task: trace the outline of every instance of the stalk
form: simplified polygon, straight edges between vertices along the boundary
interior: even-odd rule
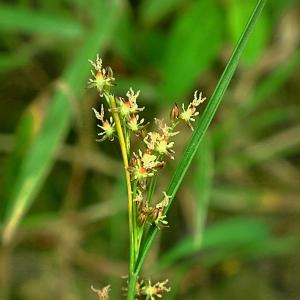
[[[129,228],[130,250],[129,276],[129,282],[131,282],[131,278],[134,271],[136,257],[135,248],[135,242],[134,238],[135,234],[135,229],[133,219],[134,221],[133,204],[133,198],[131,185],[130,174],[128,170],[129,165],[128,158],[128,154],[127,150],[128,148],[122,127],[122,125],[119,114],[113,110],[117,108],[116,102],[114,96],[109,94],[105,94],[105,97],[109,104],[111,108],[112,115],[114,119],[117,133],[118,134],[119,142],[121,150],[125,173],[127,189],[128,203],[128,214]]]

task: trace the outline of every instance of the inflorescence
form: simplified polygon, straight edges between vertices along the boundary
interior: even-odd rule
[[[111,91],[114,85],[115,80],[112,69],[109,67],[103,68],[102,61],[97,54],[96,62],[90,61],[94,69],[91,72],[92,76],[88,82],[88,86],[92,88],[96,88],[100,96],[105,98],[107,109],[102,103],[99,111],[93,108],[94,114],[99,122],[98,126],[101,130],[98,134],[100,142],[107,140],[112,141],[118,139],[121,146],[124,161],[129,163],[124,163],[130,182],[129,187],[132,197],[133,223],[139,228],[135,243],[138,249],[143,233],[143,229],[146,224],[154,225],[159,228],[168,224],[165,214],[165,211],[169,204],[170,197],[164,191],[162,200],[156,204],[152,204],[153,187],[155,187],[155,178],[158,171],[164,167],[166,163],[166,158],[173,159],[175,154],[174,147],[174,139],[180,132],[175,130],[179,123],[185,123],[193,130],[192,124],[199,113],[197,110],[200,104],[204,102],[206,98],[196,91],[192,100],[185,109],[184,103],[179,107],[176,103],[171,110],[169,121],[165,121],[157,118],[154,119],[155,130],[151,131],[147,129],[151,126],[139,115],[144,111],[145,107],[139,107],[138,100],[141,91],[134,91],[131,87],[124,98],[115,96]],[[150,280],[146,283],[143,281],[139,290],[140,295],[145,295],[150,299],[155,299],[155,297],[161,297],[161,293],[170,289],[165,287],[167,281],[151,286]],[[140,141],[140,147],[133,147],[133,139]]]

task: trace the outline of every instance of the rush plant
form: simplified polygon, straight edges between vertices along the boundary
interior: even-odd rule
[[[115,79],[111,67],[103,67],[101,59],[97,56],[96,61],[90,61],[93,67],[92,76],[89,80],[89,87],[97,89],[100,97],[104,99],[99,111],[93,108],[100,130],[98,134],[100,142],[107,140],[112,141],[116,139],[120,146],[126,179],[127,191],[129,235],[130,246],[129,251],[129,262],[128,285],[126,292],[128,300],[139,299],[151,299],[161,298],[164,293],[170,291],[167,280],[153,284],[148,280],[139,279],[139,275],[143,262],[158,231],[164,227],[168,227],[167,212],[187,170],[219,105],[233,75],[247,41],[261,12],[266,1],[259,0],[214,91],[204,111],[197,122],[195,118],[199,115],[198,108],[206,98],[196,91],[193,98],[187,106],[183,104],[179,107],[176,103],[171,110],[168,120],[162,120],[154,118],[154,131],[144,119],[142,115],[144,108],[139,106],[138,99],[140,91],[135,92],[131,87],[124,98],[114,95],[113,88]],[[174,141],[179,133],[176,129],[180,122],[187,124],[193,132],[191,139],[176,169],[167,191],[161,191],[161,199],[152,199],[155,193],[157,174],[164,166],[168,159],[174,159]],[[109,299],[109,286],[99,290],[93,289],[100,299]],[[193,125],[194,121],[196,126],[194,131]]]

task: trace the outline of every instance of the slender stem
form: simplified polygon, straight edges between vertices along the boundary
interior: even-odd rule
[[[137,188],[137,181],[136,179],[133,183],[132,187],[133,203],[133,217],[132,215],[133,225],[134,231],[133,232],[134,236],[133,237],[135,249],[135,263],[137,258],[139,245],[138,240],[138,235],[137,237],[138,232],[137,221],[137,208],[135,198],[136,198]]]
[[[128,209],[129,227],[130,249],[130,256],[129,273],[129,277],[134,271],[136,254],[135,253],[134,231],[133,222],[133,202],[131,185],[130,174],[128,170],[129,165],[128,158],[127,146],[122,127],[122,124],[118,113],[114,111],[117,107],[115,99],[113,95],[109,94],[105,94],[105,97],[109,104],[112,110],[112,115],[114,119],[117,133],[118,134],[121,151],[124,165],[126,181],[127,186],[128,202]]]
[[[135,300],[136,290],[137,274],[135,273],[131,273],[130,276],[129,280],[128,293],[127,299],[130,300]]]
[[[150,206],[151,200],[152,200],[156,185],[157,181],[158,175],[154,175],[154,176],[150,178],[150,180],[147,196],[147,201]]]

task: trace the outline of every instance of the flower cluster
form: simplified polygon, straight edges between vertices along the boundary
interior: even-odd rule
[[[104,119],[104,108],[102,104],[101,106],[101,110],[100,114],[96,109],[93,108],[93,110],[97,119],[100,120],[102,125],[98,124],[97,126],[100,127],[103,131],[97,134],[100,136],[103,136],[99,139],[96,140],[102,142],[103,141],[107,139],[111,141],[115,140],[114,139],[115,128],[115,124],[111,115],[109,119]]]
[[[180,132],[173,132],[174,127],[168,126],[161,120],[155,118],[155,123],[156,123],[159,130],[158,132],[149,132],[145,138],[144,137],[144,141],[146,145],[148,150],[155,153],[159,157],[166,155],[172,159],[174,159],[173,153],[174,154],[175,153],[173,149],[174,143],[173,141],[170,141],[170,138],[178,134]]]
[[[154,300],[158,298],[161,298],[163,293],[166,292],[170,292],[171,288],[169,287],[167,287],[168,281],[168,279],[166,279],[166,280],[162,282],[158,282],[152,285],[152,284],[150,280],[144,281],[143,279],[138,285],[138,295],[141,295],[146,296],[146,299]]]
[[[108,285],[106,286],[99,290],[100,289],[96,289],[92,286],[91,285],[91,290],[97,294],[98,298],[98,300],[107,300],[109,299],[110,285]]]
[[[132,180],[136,180],[140,183],[141,187],[146,187],[145,184],[148,177],[150,177],[154,176],[155,172],[160,168],[163,166],[163,162],[158,160],[156,155],[152,154],[151,152],[147,151],[143,153],[140,149],[137,155],[134,151],[133,154],[133,158],[131,161],[131,165],[128,169],[131,174],[131,176]]]
[[[102,103],[100,112],[93,108],[96,119],[101,123],[97,125],[101,130],[98,141],[113,140],[117,137],[120,144],[126,175],[126,180],[128,192],[129,210],[129,229],[131,236],[130,250],[134,249],[133,260],[135,260],[142,240],[145,226],[155,225],[159,230],[161,226],[167,226],[166,213],[171,197],[164,192],[161,201],[152,201],[156,186],[157,172],[166,165],[166,158],[174,159],[174,139],[180,133],[175,129],[181,122],[185,123],[193,130],[192,124],[199,113],[197,109],[205,100],[201,93],[195,92],[193,100],[188,105],[186,109],[183,103],[180,108],[176,103],[170,111],[170,119],[166,121],[154,118],[154,128],[148,131],[149,125],[140,114],[144,111],[144,107],[139,106],[138,100],[140,93],[130,88],[125,97],[117,97],[110,91],[114,84],[113,72],[110,67],[103,68],[101,59],[97,56],[95,63],[90,61],[94,69],[88,83],[89,87],[96,88],[100,96],[105,98],[108,106],[106,113]],[[150,280],[146,282],[142,281],[138,284],[137,292],[140,297],[153,300],[162,297],[162,292],[167,292],[171,289],[166,287],[167,281],[152,285]],[[108,299],[109,286],[99,291],[95,289],[100,299]]]
[[[190,103],[186,110],[184,104],[182,104],[182,107],[183,111],[179,114],[179,118],[188,124],[193,131],[193,127],[191,123],[195,121],[195,117],[200,113],[197,111],[197,107],[206,100],[206,97],[202,98],[202,93],[199,93],[198,97],[197,95],[197,91],[196,90],[194,94],[194,98]]]
[[[161,225],[162,226],[167,226],[168,223],[166,219],[165,221],[166,216],[164,213],[165,208],[168,206],[170,197],[164,192],[163,193],[164,197],[162,201],[157,204],[153,207],[149,205],[146,201],[143,201],[143,197],[140,191],[135,200],[137,203],[138,201],[138,208],[139,212],[138,216],[138,220],[137,220],[139,225],[142,226],[146,223],[155,224],[159,230]]]
[[[102,68],[102,60],[97,54],[96,62],[94,62],[90,60],[89,61],[92,65],[94,67],[95,71],[91,70],[92,78],[89,79],[88,83],[88,87],[92,87],[90,88],[96,87],[102,98],[103,94],[109,92],[110,87],[113,86],[113,82],[115,79],[113,75],[112,69],[110,67],[104,68]]]
[[[112,141],[116,135],[116,131],[115,118],[114,114],[118,115],[120,120],[124,137],[126,141],[126,148],[129,152],[131,148],[131,139],[132,133],[141,139],[141,147],[126,155],[130,158],[130,163],[126,170],[129,172],[132,183],[136,182],[136,195],[140,195],[141,199],[146,192],[151,180],[162,167],[166,164],[165,157],[174,159],[174,143],[173,138],[180,132],[175,130],[177,126],[181,121],[185,123],[193,130],[192,122],[199,113],[197,109],[201,103],[205,101],[201,93],[195,92],[193,100],[188,105],[186,109],[183,103],[180,109],[176,103],[170,113],[170,120],[169,124],[163,120],[158,119],[154,119],[156,130],[146,132],[145,128],[148,123],[139,115],[145,108],[138,105],[138,99],[140,91],[135,92],[131,87],[124,97],[116,97],[110,93],[110,89],[113,85],[114,78],[111,68],[103,68],[101,59],[97,55],[96,62],[90,61],[95,70],[92,73],[92,77],[89,81],[89,86],[97,88],[101,97],[105,97],[109,105],[108,112],[112,115],[108,118],[104,119],[104,107],[102,104],[100,113],[93,108],[96,118],[102,123],[97,125],[103,130],[97,134],[101,137],[97,141],[102,141],[107,139]],[[138,208],[138,214],[137,218],[138,222],[141,226],[146,223],[167,224],[163,211],[166,205],[158,204],[152,208],[147,201],[140,201]],[[113,98],[115,105],[110,105]]]
[[[169,280],[167,279],[161,282],[157,282],[154,284],[152,284],[150,279],[146,280],[141,279],[141,280],[138,279],[135,286],[137,299],[144,299],[155,300],[158,298],[162,298],[163,293],[172,291],[171,290],[171,288],[167,286]],[[125,297],[128,293],[128,288],[126,287],[121,287]],[[126,279],[128,285],[128,278],[129,277],[125,276],[122,278]]]

